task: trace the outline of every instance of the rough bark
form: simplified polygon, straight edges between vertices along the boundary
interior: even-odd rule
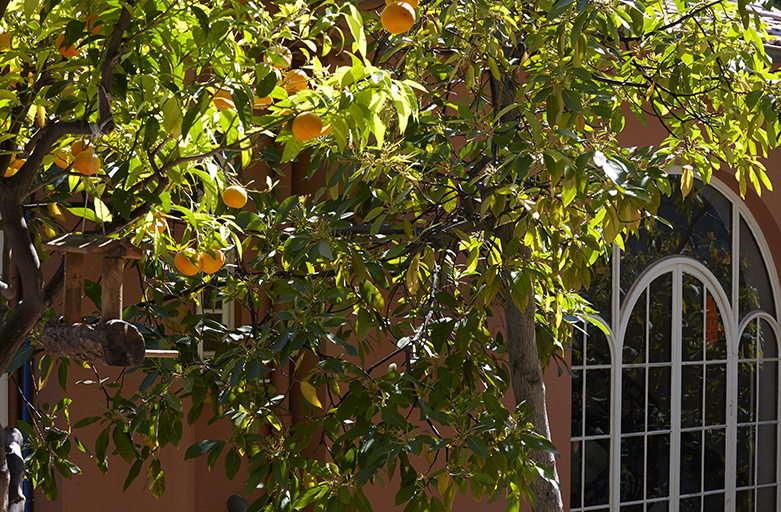
[[[512,384],[516,405],[522,402],[532,409],[528,419],[542,436],[552,442],[548,419],[545,396],[546,392],[541,370],[535,332],[535,313],[536,307],[534,289],[530,292],[525,311],[521,312],[512,300],[509,284],[506,293],[505,315],[506,321],[508,353]],[[537,464],[551,469],[556,481],[555,485],[538,476],[532,486],[536,499],[535,512],[563,512],[563,503],[554,456],[551,452],[531,451],[531,457]],[[515,102],[518,84],[513,76],[506,75],[500,80],[491,79],[491,95],[495,110],[502,110]],[[514,108],[502,116],[502,122],[519,121],[519,111]],[[512,235],[505,229],[500,231],[503,247],[507,246]],[[526,49],[521,43],[511,51],[514,58],[520,57]],[[526,255],[530,254],[530,249],[522,249]]]
[[[59,357],[64,357],[82,361],[111,366],[137,366],[142,364],[145,356],[145,344],[142,336],[136,327],[129,323],[121,320],[112,320],[94,325],[78,323],[74,324],[64,323],[62,317],[55,317],[46,323],[41,334],[41,340],[44,348],[49,354]]]
[[[545,390],[536,342],[535,331],[535,300],[533,290],[530,294],[525,310],[521,312],[512,300],[508,288],[505,311],[507,328],[507,342],[511,379],[516,405],[524,401],[526,406],[533,408],[527,419],[535,426],[537,432],[550,441],[551,436],[546,406]],[[563,505],[560,488],[538,476],[532,487],[537,501],[536,512],[563,512]],[[558,481],[554,454],[549,452],[531,451],[531,458],[539,465],[550,468]]]

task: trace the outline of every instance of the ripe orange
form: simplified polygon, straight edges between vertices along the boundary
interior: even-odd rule
[[[0,49],[10,48],[11,44],[11,37],[10,33],[0,31]]]
[[[416,17],[414,9],[407,3],[396,1],[386,6],[381,15],[381,24],[387,31],[394,34],[398,34],[406,32],[414,25]]]
[[[78,56],[79,52],[75,45],[71,45],[69,48],[65,48],[63,45],[65,37],[65,32],[63,32],[56,38],[56,46],[59,52],[63,57],[68,58],[72,58]]]
[[[85,28],[91,35],[95,35],[100,29],[103,26],[96,24],[97,12],[89,16],[86,16],[85,23],[86,24]]]
[[[292,63],[292,53],[290,49],[286,47],[282,46],[277,46],[269,50],[264,56],[264,61],[271,63],[273,67],[280,69],[286,69],[290,67]],[[273,53],[279,56],[284,65],[281,65],[273,61],[270,57],[269,53]]]
[[[271,105],[273,101],[272,98],[268,97],[260,98],[256,95],[254,97],[254,103],[253,107],[256,109],[262,109],[267,107]]]
[[[215,107],[221,110],[231,109],[235,109],[235,105],[231,96],[229,92],[224,90],[219,90],[215,92],[212,101]]]
[[[395,1],[400,1],[406,3],[408,3],[413,9],[418,7],[419,3],[419,0],[385,0],[386,5],[388,5],[394,2]]]
[[[213,274],[218,271],[225,264],[225,256],[221,250],[215,248],[213,256],[207,252],[201,252],[198,256],[198,264],[201,270],[208,274]]]
[[[21,168],[25,161],[26,160],[19,160],[12,154],[8,167],[4,173],[4,177],[9,177],[15,174]]]
[[[64,150],[60,150],[55,157],[54,164],[63,169],[67,168],[70,164],[70,156],[68,152]]]
[[[88,147],[88,143],[86,141],[82,140],[77,140],[72,144],[71,148],[71,152],[74,157],[78,155],[83,150],[87,147]]]
[[[200,260],[198,253],[192,248],[187,248],[175,255],[174,262],[175,266],[179,272],[186,276],[193,276],[200,270],[198,265],[194,264],[191,260],[193,259]]]
[[[152,223],[148,226],[147,231],[150,235],[154,233],[161,234],[165,232],[168,226],[166,221],[163,218],[155,216],[153,219]]]
[[[295,69],[288,72],[282,80],[282,85],[289,95],[293,95],[302,90],[306,89],[308,86],[308,77],[304,71],[297,69]]]
[[[99,157],[95,155],[91,147],[85,149],[76,156],[74,162],[74,166],[78,172],[87,176],[91,175],[94,176],[98,174],[101,166],[101,161]]]
[[[247,202],[247,193],[245,189],[238,185],[231,185],[224,190],[222,196],[223,202],[228,206],[234,208],[242,208]]]
[[[310,112],[305,112],[296,116],[292,124],[292,132],[295,137],[302,141],[307,141],[319,136],[320,136],[323,130],[323,124],[321,119],[317,114]]]
[[[325,126],[324,126],[320,134],[322,136],[330,134],[332,131],[332,126],[333,125],[329,124]]]

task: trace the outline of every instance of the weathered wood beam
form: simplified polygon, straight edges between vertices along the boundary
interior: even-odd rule
[[[84,278],[83,273],[83,254],[79,253],[66,253],[65,258],[65,275],[64,314],[65,322],[73,324],[82,322],[81,312],[83,285]]]
[[[80,323],[73,324],[65,322],[62,317],[55,317],[46,323],[41,334],[41,341],[46,352],[57,357],[63,357],[98,364],[113,366],[138,366],[144,363],[145,352],[145,343],[143,337],[135,326],[122,320],[111,320],[93,325]]]

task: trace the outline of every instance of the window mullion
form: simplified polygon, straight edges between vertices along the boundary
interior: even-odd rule
[[[671,406],[670,466],[669,470],[670,478],[669,488],[670,500],[669,512],[678,512],[680,499],[675,498],[679,495],[680,483],[679,479],[680,461],[681,378],[682,346],[681,334],[682,322],[682,297],[683,287],[682,264],[677,264],[673,273],[672,286],[672,304],[671,361],[672,365]]]

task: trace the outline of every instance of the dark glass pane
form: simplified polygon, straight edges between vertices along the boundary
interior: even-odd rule
[[[684,495],[701,492],[702,458],[702,431],[695,431],[693,432],[682,432],[680,439],[680,493]],[[697,502],[699,508],[699,499]]]
[[[580,330],[576,329],[573,334],[571,342],[572,359],[571,364],[574,367],[583,366],[583,359],[584,343],[585,333]],[[582,324],[579,324],[579,327],[582,327]]]
[[[573,441],[571,444],[571,463],[570,500],[570,506],[574,508],[582,507],[581,498],[582,457],[582,441]]]
[[[670,407],[671,385],[671,372],[669,367],[650,367],[648,370],[648,420],[647,422],[649,431],[662,430],[669,430],[671,413]]]
[[[603,257],[599,257],[589,268],[591,275],[591,281],[590,288],[583,294],[591,304],[593,308],[608,325],[612,322],[612,309],[611,305],[612,289],[612,269],[609,256]],[[613,249],[608,248],[609,252]]]
[[[680,505],[680,512],[702,512],[701,505],[701,497],[692,497],[690,498],[686,498],[681,500]]]
[[[753,497],[754,491],[753,489],[748,489],[746,490],[738,491],[736,494],[736,503],[735,512],[755,512],[753,507],[754,503]]]
[[[753,485],[755,481],[754,474],[755,469],[754,464],[755,460],[754,455],[754,426],[738,426],[737,443],[736,487],[741,487]]]
[[[671,322],[672,312],[672,273],[667,273],[656,278],[649,286],[649,331],[648,335],[649,351],[648,362],[656,363],[671,362],[671,338],[672,326]]]
[[[621,439],[621,466],[620,501],[623,502],[643,500],[644,466],[644,437],[639,436],[635,437],[626,437]]]
[[[726,429],[711,429],[705,431],[704,452],[704,491],[720,490],[725,488],[725,456],[726,450],[725,437]],[[705,510],[716,510],[704,506]]]
[[[669,501],[660,501],[658,502],[650,503],[647,507],[648,512],[668,512],[669,508]]]
[[[746,326],[741,336],[739,351],[739,357],[742,359],[753,359],[757,358],[757,338],[758,320],[751,320]]]
[[[707,426],[722,425],[726,423],[726,400],[727,396],[726,381],[726,364],[712,364],[706,366],[705,393],[706,400],[705,411],[705,423]]]
[[[648,457],[646,465],[646,499],[666,497],[669,495],[670,441],[669,434],[659,434],[647,436],[647,453],[652,455]]]
[[[576,370],[572,370],[572,385],[571,408],[571,437],[580,437],[583,435],[582,406],[583,390],[582,386],[583,370]]]
[[[756,363],[752,362],[742,362],[738,364],[738,423],[754,422],[757,404],[756,393]]]
[[[703,367],[700,363],[695,365],[686,365],[681,367],[681,428],[689,428],[702,426],[702,418],[703,412],[702,408],[703,398],[702,394],[703,380]]]
[[[772,421],[777,419],[777,384],[778,362],[770,362],[760,361],[758,364],[758,372],[759,408],[758,415],[759,421]]]
[[[645,417],[645,368],[625,368],[622,373],[622,407],[621,411],[622,433],[634,433],[643,432],[645,429],[644,421]]]
[[[724,360],[727,356],[726,334],[722,315],[712,294],[708,293],[706,299],[705,324],[705,336],[706,360]]]
[[[657,211],[657,215],[667,220],[673,227],[671,228],[659,222],[647,221],[636,235],[628,238],[625,244],[626,250],[621,257],[621,279],[620,286],[622,299],[638,276],[648,265],[662,257],[674,254],[683,254],[694,258],[703,263],[716,277],[729,298],[731,294],[732,207],[730,202],[716,190],[699,182],[695,182],[693,191],[684,199],[679,192],[680,177],[671,177],[673,192],[670,197],[662,197],[661,203]]]
[[[585,440],[584,483],[584,506],[588,506],[603,505],[609,503],[609,455],[610,439]]]
[[[757,460],[757,485],[776,483],[776,459],[777,455],[776,436],[776,425],[757,425],[757,444],[756,448]]]
[[[760,333],[759,340],[760,338],[761,356],[763,358],[776,358],[778,355],[778,350],[776,337],[768,322],[765,320],[760,320]]]
[[[602,330],[595,326],[589,324],[587,330],[586,365],[611,365],[611,350],[607,338]]]
[[[646,332],[646,295],[644,292],[632,309],[623,343],[623,364],[639,364],[645,362]]]
[[[703,337],[703,328],[705,317],[703,309],[703,299],[704,285],[692,275],[684,273],[681,310],[682,316],[681,336],[682,340],[682,361],[701,361],[703,357],[704,342]]]
[[[757,243],[746,222],[741,217],[740,222],[740,245],[739,268],[739,310],[741,319],[750,311],[760,309],[772,315],[775,314],[773,297],[768,274]]]
[[[757,512],[776,512],[776,487],[767,487],[763,488],[757,489]]]
[[[709,512],[724,512],[724,493],[718,493],[704,496],[703,501],[703,510]]]
[[[606,369],[589,369],[585,375],[586,386],[585,393],[585,436],[609,434],[610,408],[610,392],[611,388],[610,377],[610,370]]]
[[[643,512],[644,510],[643,504],[632,504],[634,505],[629,505],[621,506],[620,511],[621,512]]]

